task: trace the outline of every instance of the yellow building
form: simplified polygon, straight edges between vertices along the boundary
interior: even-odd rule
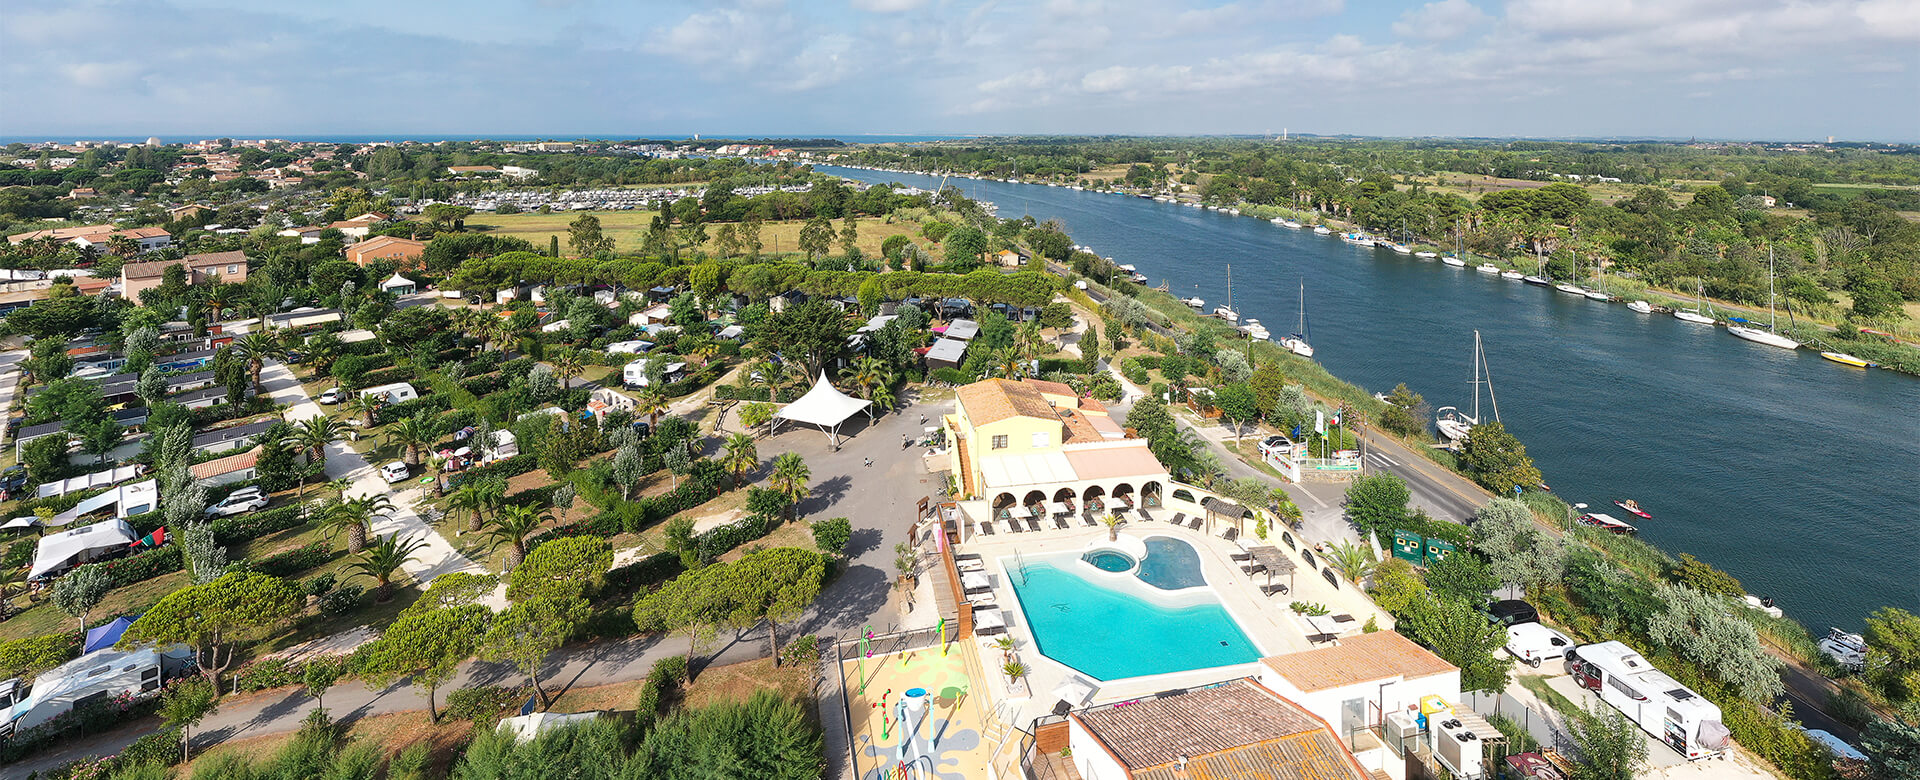
[[[989,522],[1014,518],[1042,518],[1105,510],[1135,510],[1158,507],[1170,476],[1152,454],[1145,439],[1130,436],[1097,400],[1081,397],[1065,384],[1028,379],[1019,381],[989,379],[959,388],[955,413],[943,419],[950,445],[950,467],[968,513]]]

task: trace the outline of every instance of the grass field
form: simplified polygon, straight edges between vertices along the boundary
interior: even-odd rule
[[[550,237],[558,236],[563,254],[569,252],[567,245],[568,225],[582,214],[593,214],[601,220],[603,233],[615,241],[615,253],[638,253],[643,245],[645,233],[657,211],[626,211],[558,212],[550,214],[527,213],[507,215],[476,214],[466,220],[466,228],[492,234],[524,238],[543,251],[550,243]],[[907,235],[931,250],[933,246],[918,234],[920,225],[909,222],[887,223],[881,219],[864,219],[859,222],[859,247],[868,258],[878,256],[881,243],[890,235]],[[764,222],[761,235],[764,253],[782,253],[797,252],[799,235],[804,221]],[[714,247],[711,237],[718,231],[718,224],[708,226],[710,240],[704,247],[710,254]],[[835,232],[843,227],[843,222],[834,221]],[[832,252],[839,252],[837,236]]]
[[[1430,177],[1412,177],[1412,180],[1424,183],[1432,191],[1462,195],[1473,200],[1491,192],[1515,189],[1537,189],[1556,182],[1505,178],[1456,172],[1442,172]],[[1639,186],[1623,183],[1581,183],[1595,200],[1609,204],[1630,197]],[[1691,193],[1671,192],[1672,196],[1678,204],[1683,205],[1691,200]]]

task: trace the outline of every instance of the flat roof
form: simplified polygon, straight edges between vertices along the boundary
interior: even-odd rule
[[[1070,449],[1064,452],[1064,456],[1080,480],[1090,480],[1137,476],[1141,477],[1166,475],[1167,469],[1153,455],[1145,439],[1139,439],[1127,446],[1099,447],[1083,449]]]
[[[1262,663],[1302,691],[1310,692],[1391,678],[1416,679],[1457,671],[1456,667],[1394,631],[1378,631],[1342,640],[1339,645],[1262,659]]]

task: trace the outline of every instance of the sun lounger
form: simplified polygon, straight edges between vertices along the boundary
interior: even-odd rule
[[[1057,529],[1067,529],[1069,526],[1067,519],[1063,517],[1053,517],[1052,519],[1054,522]]]
[[[1243,551],[1230,554],[1230,559],[1236,561],[1250,561],[1252,558],[1251,554]]]
[[[978,524],[978,533],[982,535],[994,535],[993,524],[990,522],[983,522]]]
[[[1102,523],[1094,513],[1088,513],[1083,515],[1082,514],[1083,524],[1088,527],[1096,527]]]
[[[1003,633],[1008,629],[1002,611],[997,609],[974,610],[973,619],[974,632],[979,635],[987,635]]]
[[[1193,530],[1200,530],[1204,522],[1204,516],[1196,515],[1189,522],[1188,527]]]
[[[1178,527],[1184,525],[1186,516],[1182,513],[1176,513],[1170,523]]]
[[[1238,528],[1228,527],[1221,535],[1224,540],[1231,542],[1236,541],[1238,534]]]
[[[1028,530],[1037,532],[1041,530],[1038,519],[1028,518],[1026,522],[1028,527]]]
[[[1137,513],[1143,521],[1151,522],[1154,518],[1148,513],[1146,509],[1142,508],[1137,510]]]
[[[1273,584],[1259,586],[1263,595],[1288,594],[1289,590],[1288,586],[1284,584],[1277,583]]]

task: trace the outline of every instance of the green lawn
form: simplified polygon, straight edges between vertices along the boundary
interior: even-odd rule
[[[629,211],[604,211],[558,212],[550,214],[526,213],[508,215],[476,214],[464,221],[468,229],[496,235],[514,236],[525,239],[542,251],[549,246],[551,237],[558,236],[563,254],[571,251],[567,244],[569,224],[583,214],[592,214],[600,219],[604,235],[614,239],[616,253],[638,253],[644,242],[644,235],[657,211]],[[858,222],[859,246],[867,257],[877,257],[882,242],[890,235],[907,235],[931,250],[932,245],[918,235],[920,224],[908,222],[887,223],[881,219],[863,219]],[[766,221],[762,230],[763,253],[797,253],[799,235],[804,221]],[[715,251],[711,238],[718,230],[718,225],[709,225],[710,242],[703,247],[710,252]],[[843,223],[835,220],[834,229],[841,230]],[[837,236],[833,252],[839,252]]]

